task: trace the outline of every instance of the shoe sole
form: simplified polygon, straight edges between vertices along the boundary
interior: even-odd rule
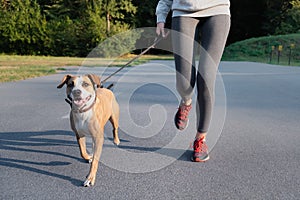
[[[194,162],[207,162],[205,161],[209,160],[210,156],[209,158],[209,155],[203,159],[198,158],[194,158],[192,155],[191,160]]]

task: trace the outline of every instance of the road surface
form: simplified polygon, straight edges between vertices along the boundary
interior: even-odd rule
[[[300,71],[300,67],[286,67],[247,62],[222,62],[219,70],[222,79],[218,80],[221,89],[217,95],[217,99],[221,99],[219,105],[220,109],[216,124],[219,128],[216,135],[211,137],[210,160],[204,163],[194,163],[190,161],[191,150],[187,146],[193,141],[194,127],[190,122],[191,133],[179,132],[174,128],[173,117],[177,108],[178,96],[174,90],[174,73],[171,69],[174,65],[173,61],[153,61],[138,67],[126,68],[109,81],[116,83],[114,91],[121,106],[120,133],[121,143],[118,148],[111,143],[111,126],[107,125],[105,129],[106,141],[100,163],[95,186],[89,188],[81,187],[90,166],[80,158],[79,151],[74,135],[70,129],[68,118],[69,106],[64,102],[65,90],[55,89],[64,74],[95,73],[106,76],[115,70],[115,68],[108,69],[71,67],[59,74],[16,82],[0,83],[0,199],[156,199],[300,199]],[[225,89],[222,94],[223,82]]]

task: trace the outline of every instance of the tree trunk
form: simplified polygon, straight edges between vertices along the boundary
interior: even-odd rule
[[[110,32],[110,15],[111,14],[107,13],[106,18],[106,29],[108,35]]]

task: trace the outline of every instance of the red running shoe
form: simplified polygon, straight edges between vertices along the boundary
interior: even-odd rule
[[[188,105],[180,105],[174,119],[176,128],[180,130],[184,130],[186,127],[188,123],[188,115],[192,107],[191,105],[187,106]]]
[[[197,139],[194,141],[194,145],[193,146],[194,150],[193,155],[191,159],[193,160],[191,161],[198,162],[204,162],[208,160],[209,159],[208,150],[207,144],[205,143],[204,138],[200,138],[202,139]]]

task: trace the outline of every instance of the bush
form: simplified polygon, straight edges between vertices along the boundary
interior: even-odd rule
[[[40,8],[36,1],[24,0],[12,0],[10,4],[0,10],[0,48],[3,53],[8,53],[29,54],[34,55],[45,54],[44,47],[45,43],[48,39],[46,32],[46,22],[45,17],[41,15]]]
[[[87,56],[90,51],[107,38],[118,33],[125,31],[131,28],[128,22],[136,11],[136,7],[132,5],[130,0],[126,1],[106,1],[102,0],[92,1],[67,1],[63,0],[55,1],[43,1],[39,0],[40,4],[35,0],[10,0],[10,1],[0,1],[0,53],[14,54],[66,56],[78,56],[83,57]],[[110,25],[108,29],[108,20]]]
[[[270,56],[272,55],[272,63],[276,63],[278,55],[278,48],[280,44],[283,48],[280,54],[282,62],[287,62],[290,52],[290,48],[292,51],[291,60],[295,63],[300,63],[300,34],[289,34],[287,35],[272,36],[266,37],[253,38],[243,41],[237,42],[226,47],[223,56],[223,60],[237,60],[254,61],[265,62],[270,60]]]

